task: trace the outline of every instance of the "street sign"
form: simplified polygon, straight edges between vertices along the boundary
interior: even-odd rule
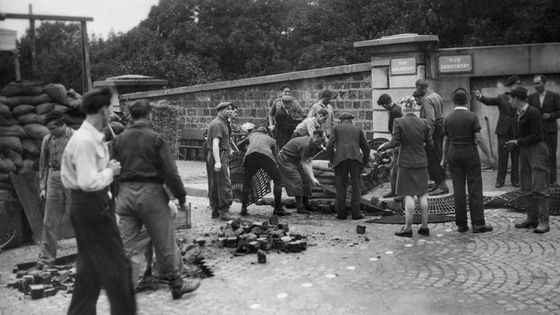
[[[464,54],[466,55],[438,56],[438,72],[443,74],[458,73],[468,73],[473,72],[473,62],[471,54]]]
[[[393,58],[390,63],[391,75],[412,75],[416,74],[417,69],[416,64],[416,58],[412,57],[410,58]]]

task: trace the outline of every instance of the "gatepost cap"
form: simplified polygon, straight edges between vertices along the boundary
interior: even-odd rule
[[[233,103],[231,102],[221,102],[216,106],[216,110],[219,111],[220,111],[228,107],[228,106],[232,106],[233,108]]]

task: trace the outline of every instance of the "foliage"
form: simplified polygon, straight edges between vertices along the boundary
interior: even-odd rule
[[[353,42],[402,33],[438,34],[441,47],[496,45],[560,41],[560,2],[556,0],[505,0],[497,1],[475,0],[207,0],[160,0],[138,26],[126,33],[110,33],[107,39],[92,37],[90,41],[90,51],[93,80],[102,80],[107,77],[125,74],[142,74],[167,79],[171,86],[182,86],[224,80],[368,61],[369,57],[361,50],[353,48]],[[77,90],[81,89],[80,46],[80,31],[78,24],[44,23],[37,29],[37,53],[39,77],[45,82],[58,82]],[[23,78],[29,78],[30,60],[29,35],[19,42]],[[1,85],[12,77],[13,69],[9,56],[2,54],[0,58]]]

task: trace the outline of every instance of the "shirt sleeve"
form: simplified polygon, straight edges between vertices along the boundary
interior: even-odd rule
[[[93,141],[84,140],[75,142],[76,150],[72,153],[76,156],[73,159],[73,163],[75,164],[77,176],[77,183],[81,190],[86,191],[97,191],[105,188],[109,186],[113,180],[113,171],[108,168],[104,168],[98,171],[96,158],[101,158],[100,152],[96,152],[101,149],[98,144],[91,142]]]
[[[481,126],[478,118],[475,114],[473,122],[472,129],[474,133],[479,132],[480,132],[481,128]]]
[[[178,199],[180,204],[183,204],[185,201],[186,192],[184,186],[180,177],[178,173],[175,161],[167,144],[161,137],[158,137],[156,141],[157,141],[156,146],[158,149],[158,153],[162,174],[165,180],[167,185],[174,196]]]
[[[314,117],[317,111],[317,106],[314,105],[316,104],[312,105],[309,111],[307,117],[309,117],[307,118]]]
[[[306,119],[306,123],[305,121],[307,132],[308,130],[308,135],[311,136],[313,135],[314,130],[316,130],[316,127],[319,125],[315,117],[311,119]]]

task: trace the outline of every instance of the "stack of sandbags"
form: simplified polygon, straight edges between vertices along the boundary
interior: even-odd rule
[[[44,124],[46,115],[54,110],[62,112],[68,125],[75,128],[79,127],[85,116],[81,110],[81,96],[74,92],[69,93],[62,84],[52,84],[42,87],[40,82],[19,81],[10,83],[2,89],[0,99],[0,190],[12,190],[9,178],[9,173],[20,173],[28,171],[37,170],[42,140],[44,136],[48,134],[49,130]]]

